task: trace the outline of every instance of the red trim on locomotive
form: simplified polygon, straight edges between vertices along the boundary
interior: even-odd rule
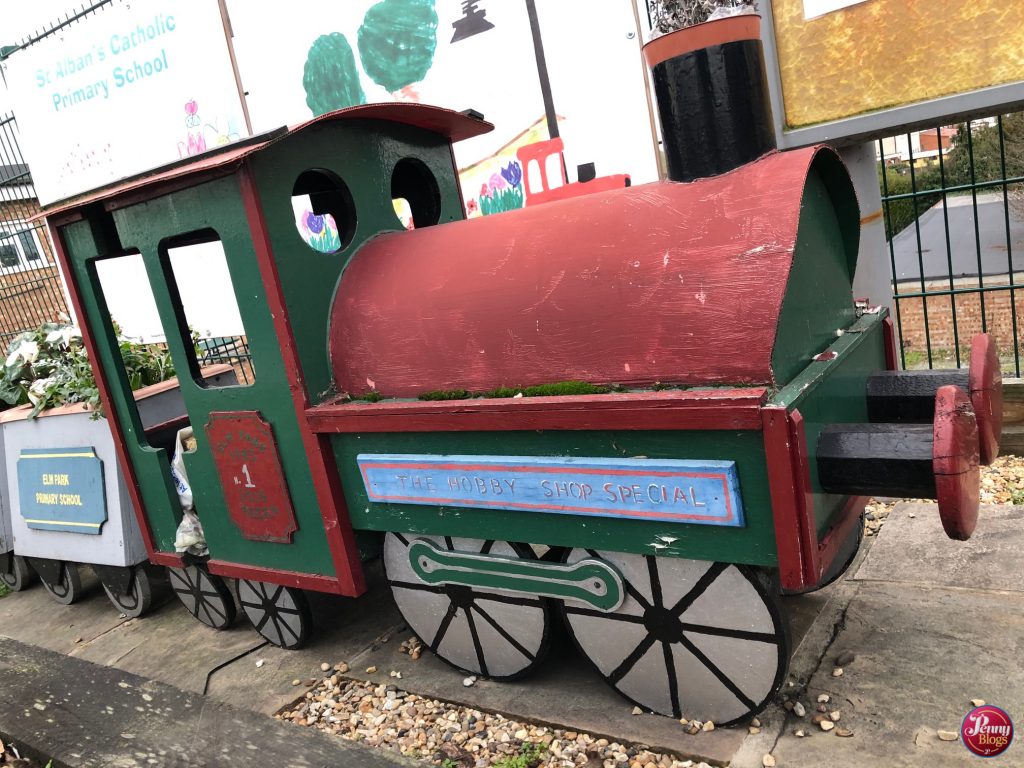
[[[642,53],[648,68],[653,69],[657,64],[680,55],[711,46],[746,40],[760,40],[761,16],[754,14],[742,14],[695,25],[656,38],[642,47]]]
[[[126,450],[124,432],[111,398],[111,390],[102,365],[92,365],[93,371],[106,417],[110,426],[117,458],[130,495],[148,557],[152,561],[157,551],[134,469]],[[51,242],[60,264],[63,275],[68,276],[65,281],[86,350],[91,361],[99,361],[99,351],[94,339],[92,326],[84,309],[77,281],[71,277],[74,273],[66,252],[60,231],[54,220],[47,220]]]
[[[245,165],[239,170],[239,182],[244,208],[263,282],[293,400],[298,426],[306,453],[337,578],[337,585],[328,591],[356,597],[366,591],[366,584],[355,536],[349,517],[340,481],[329,442],[314,433],[304,415],[309,403],[305,390],[301,367],[279,277],[272,253],[270,240],[257,189],[249,167]],[[284,584],[272,576],[278,571],[267,571],[268,577],[261,580]]]
[[[157,552],[153,552],[149,554],[149,561],[154,564],[167,567],[184,568],[187,564],[183,554],[179,553]]]
[[[887,369],[892,371],[899,370],[899,360],[897,352],[898,347],[896,337],[896,331],[894,323],[891,316],[888,316],[883,319],[883,333],[884,355]]]
[[[548,397],[333,404],[329,402],[305,411],[311,430],[320,433],[486,431],[627,429],[632,430],[761,430],[760,408],[767,396],[766,388],[708,389]]]
[[[783,589],[798,591],[807,587],[807,573],[809,569],[805,566],[797,486],[793,460],[792,439],[788,413],[784,407],[770,406],[762,409],[765,454],[775,533],[780,580]]]
[[[337,578],[332,576],[314,575],[216,560],[210,560],[205,563],[209,573],[224,577],[264,582],[314,591],[350,596],[345,590],[344,584]]]

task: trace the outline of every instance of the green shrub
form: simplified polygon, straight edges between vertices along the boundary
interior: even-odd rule
[[[35,330],[20,334],[9,345],[0,378],[0,401],[7,407],[31,403],[34,407],[29,417],[34,417],[44,409],[80,402],[92,409],[96,419],[101,415],[100,395],[78,327],[69,324],[47,323]],[[175,372],[169,353],[164,349],[134,342],[120,334],[120,329],[115,325],[120,351],[129,383],[134,390],[175,377]]]

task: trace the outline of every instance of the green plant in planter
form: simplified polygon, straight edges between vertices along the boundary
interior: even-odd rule
[[[718,11],[724,9],[741,9],[747,12],[757,12],[757,0],[651,0],[651,18],[653,28],[661,33],[667,33],[708,21]]]
[[[68,324],[46,323],[37,329],[18,335],[9,346],[0,377],[0,406],[9,407],[29,403],[34,406],[29,418],[35,417],[42,410],[72,403],[81,403],[92,410],[95,419],[102,415],[99,392],[87,354],[77,327]],[[133,390],[174,377],[175,371],[168,352],[160,348],[134,342],[123,336],[115,324],[127,376]]]

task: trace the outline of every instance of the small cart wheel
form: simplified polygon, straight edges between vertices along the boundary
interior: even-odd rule
[[[627,595],[619,609],[607,613],[568,602],[562,604],[566,624],[576,645],[611,686],[642,708],[669,716],[712,721],[717,725],[731,725],[762,710],[782,686],[789,660],[788,626],[783,617],[776,591],[760,571],[734,564],[575,549],[566,556],[569,563],[588,557],[601,558],[614,565],[621,573]]]
[[[171,587],[188,612],[201,622],[216,630],[223,630],[230,626],[236,617],[236,607],[228,587],[220,577],[210,574],[196,565],[187,565],[183,568],[167,567]]]
[[[151,608],[153,600],[152,583],[149,575],[144,566],[133,566],[127,593],[119,594],[103,583],[103,588],[111,602],[128,618],[138,618]]]
[[[288,650],[300,648],[309,638],[312,628],[312,615],[305,595],[301,590],[280,585],[242,579],[238,581],[239,601],[244,612],[258,633],[274,645]]]
[[[410,544],[419,539],[429,541],[439,548],[475,554],[489,554],[508,558],[537,559],[532,550],[523,545],[502,541],[468,539],[389,532],[385,538],[384,559],[386,575],[399,611],[412,630],[423,643],[448,664],[462,671],[498,680],[510,680],[526,676],[543,661],[550,647],[554,612],[548,599],[523,595],[492,593],[457,584],[429,584],[420,579],[411,566],[408,551]]]
[[[11,591],[16,592],[24,590],[36,580],[37,576],[35,572],[23,557],[15,555],[11,559],[11,572],[0,572],[0,583],[2,583]]]
[[[77,564],[61,560],[58,564],[58,578],[54,581],[49,581],[41,576],[43,586],[53,599],[63,605],[69,605],[77,601],[82,595],[82,584]]]

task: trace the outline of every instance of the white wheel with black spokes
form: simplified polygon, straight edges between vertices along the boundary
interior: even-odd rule
[[[41,576],[41,580],[45,589],[55,601],[63,605],[69,605],[77,601],[82,595],[82,585],[77,563],[65,561],[60,561],[57,568],[55,580],[47,580]]]
[[[239,601],[244,612],[258,633],[274,645],[287,649],[298,649],[308,640],[312,629],[312,616],[305,594],[299,589],[258,581],[238,580]]]
[[[173,591],[189,613],[199,621],[216,630],[222,630],[231,625],[236,616],[236,607],[228,587],[220,577],[210,574],[196,565],[187,565],[182,568],[168,567],[169,582]]]
[[[762,574],[748,567],[731,564],[575,549],[566,554],[569,564],[588,557],[602,558],[616,567],[622,575],[627,597],[616,611],[608,613],[570,603],[562,604],[567,626],[577,646],[611,686],[642,708],[677,718],[682,717],[728,725],[760,711],[782,686],[789,660],[789,631],[776,594]]]
[[[37,576],[25,559],[20,556],[14,555],[10,557],[10,570],[5,572],[0,572],[0,583],[3,583],[10,591],[15,592],[21,591],[29,586],[36,580]]]
[[[126,592],[122,594],[114,591],[105,582],[103,586],[104,590],[111,602],[128,618],[138,618],[149,610],[153,601],[152,583],[145,566],[134,566]]]
[[[400,612],[416,636],[439,657],[459,670],[497,680],[516,679],[529,673],[544,660],[550,646],[552,617],[550,601],[545,598],[486,591],[460,584],[430,584],[423,581],[412,568],[408,552],[410,544],[417,540],[425,540],[444,550],[517,559],[536,559],[532,550],[524,545],[503,541],[456,538],[392,532],[387,534],[384,547],[384,561],[387,578]]]

